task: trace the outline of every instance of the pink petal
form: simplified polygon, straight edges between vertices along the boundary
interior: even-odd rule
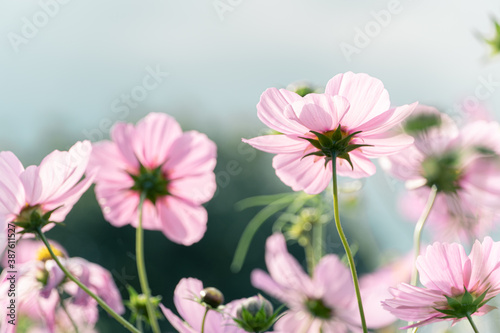
[[[323,94],[309,94],[302,99],[291,104],[285,111],[285,115],[289,118],[300,123],[310,130],[321,132],[324,132],[336,129],[338,127],[339,121],[349,108],[349,104],[347,100],[340,96],[331,96]]]
[[[216,190],[216,181],[214,172],[206,173],[177,179],[169,184],[168,189],[169,193],[175,196],[186,200],[196,204],[201,204],[210,200],[213,196]]]
[[[268,270],[272,278],[280,285],[291,290],[300,290],[305,293],[312,291],[313,287],[310,278],[304,271],[300,265],[294,257],[288,253],[286,246],[286,242],[283,235],[279,233],[275,233],[266,240],[266,254],[265,259]]]
[[[201,206],[172,196],[168,196],[163,200],[157,202],[157,207],[161,221],[162,230],[166,237],[175,242],[181,244],[188,246],[199,241],[203,236],[206,230],[207,216],[206,210]]]
[[[303,190],[309,194],[317,194],[322,192],[328,185],[331,179],[332,175],[330,162],[325,168],[325,159],[314,156],[310,156],[303,158],[304,153],[296,153],[294,154],[278,154],[273,159],[273,167],[275,168],[277,176],[287,185],[291,187],[295,191]]]
[[[379,137],[375,136],[367,137],[362,136],[361,132],[359,139],[359,143],[371,145],[372,146],[363,147],[362,150],[364,155],[370,158],[374,158],[378,157],[391,155],[397,153],[398,153],[411,146],[414,140],[410,135],[402,134],[390,137]],[[358,140],[352,142],[354,143],[358,143]]]
[[[166,114],[160,113],[149,113],[147,116],[137,123],[135,130],[134,139],[131,143],[134,149],[135,155],[142,165],[148,168],[153,169],[164,163],[167,159],[172,145],[182,134],[181,128],[175,119]]]
[[[173,143],[167,160],[162,169],[167,173],[169,179],[171,180],[194,175],[212,172],[216,164],[216,145],[204,134],[194,131],[186,132]]]
[[[376,167],[368,158],[364,156],[364,152],[363,148],[359,148],[354,150],[349,153],[353,167],[345,160],[337,157],[337,172],[339,176],[344,176],[352,178],[360,178],[370,176],[376,173]]]
[[[426,250],[425,255],[421,255],[417,260],[416,264],[420,275],[420,282],[426,287],[433,290],[439,290],[449,296],[463,293],[464,281],[463,267],[468,258],[462,246],[456,243],[450,244],[443,244],[435,242],[432,246],[428,246]]]
[[[325,94],[334,95],[339,95],[346,98],[350,104],[350,108],[342,120],[342,124],[347,126],[353,128],[363,123],[366,119],[370,119],[389,109],[390,103],[388,92],[384,88],[383,83],[379,80],[369,76],[363,73],[359,74],[355,74],[351,72],[337,75],[329,81],[325,89]]]
[[[263,271],[259,269],[254,269],[251,274],[251,284],[256,288],[262,290],[268,294],[281,301],[287,303],[291,301],[295,301],[293,298],[294,295],[290,293],[288,289],[283,287],[271,278],[268,274]]]
[[[131,223],[137,219],[137,211],[139,200],[139,194],[134,191],[130,191],[122,188],[122,185],[116,185],[110,186],[110,184],[102,183],[98,183],[95,187],[95,193],[104,215],[105,219],[113,225],[119,227]]]
[[[166,308],[163,304],[160,304],[160,307],[165,317],[176,330],[181,333],[195,333],[199,332],[190,327],[181,319],[174,314],[173,313],[170,309]]]
[[[19,176],[24,170],[21,164],[15,155],[10,152],[0,152],[0,174],[2,174],[2,178],[0,182],[0,209],[4,214],[11,213],[18,213],[26,202],[24,188]]]
[[[284,89],[268,88],[261,96],[260,101],[257,106],[258,116],[261,121],[269,127],[281,133],[288,134],[301,134],[306,133],[310,130],[302,125],[287,118],[284,114],[286,107],[290,104],[301,99],[300,96],[290,91]]]
[[[320,292],[322,294],[315,297],[320,297],[331,307],[345,308],[354,305],[355,299],[355,293],[350,272],[346,266],[342,263],[336,255],[325,255],[319,262],[314,271],[313,282],[316,292]],[[332,284],[332,278],[336,282]]]
[[[385,132],[399,124],[414,111],[418,104],[417,102],[413,103],[414,104],[400,106],[390,110],[386,111],[375,117],[366,121],[358,126],[349,128],[353,131],[362,131],[364,135],[373,135]]]
[[[303,152],[309,144],[306,140],[298,138],[297,136],[287,135],[264,135],[266,136],[261,136],[250,139],[242,139],[242,141],[249,144],[255,148],[265,152],[278,154],[279,153],[288,153]]]
[[[134,174],[138,174],[138,169],[131,165],[129,163],[123,156],[117,145],[113,142],[109,141],[102,141],[97,143],[93,144],[92,152],[87,169],[87,174],[96,174],[95,182],[103,181],[110,182],[116,182],[120,183],[127,180],[132,180],[128,173]]]
[[[132,143],[135,139],[135,129],[133,125],[120,122],[115,124],[111,130],[111,136],[112,140],[117,146],[117,147],[120,152],[122,157],[126,160],[128,165],[135,169],[139,169],[139,163],[135,154]]]

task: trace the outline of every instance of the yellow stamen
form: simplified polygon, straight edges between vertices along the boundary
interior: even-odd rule
[[[39,261],[43,261],[52,260],[52,257],[50,253],[46,247],[43,247],[38,250],[36,258]],[[52,250],[56,256],[60,257],[64,257],[64,253],[52,246],[51,245]]]

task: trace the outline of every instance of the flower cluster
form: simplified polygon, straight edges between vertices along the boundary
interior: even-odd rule
[[[323,92],[301,83],[284,89],[269,88],[263,93],[257,106],[257,116],[274,134],[242,140],[259,150],[275,154],[272,164],[278,177],[293,190],[301,193],[249,198],[242,206],[258,206],[268,203],[249,224],[242,237],[242,252],[247,251],[253,234],[262,223],[280,213],[265,247],[266,271],[256,268],[251,275],[251,284],[275,299],[270,301],[260,294],[227,302],[219,289],[203,286],[203,282],[194,278],[182,278],[175,289],[173,301],[177,314],[163,303],[160,295],[153,294],[146,275],[144,229],[161,231],[168,240],[186,246],[199,242],[205,234],[209,217],[205,206],[216,191],[216,145],[204,134],[194,131],[183,132],[176,120],[165,113],[150,113],[135,125],[119,122],[111,130],[111,140],[94,143],[78,142],[67,151],[55,151],[46,156],[39,165],[24,166],[12,152],[0,151],[0,220],[5,224],[0,230],[0,247],[4,252],[0,277],[0,317],[13,319],[0,321],[0,332],[95,332],[100,307],[131,333],[161,332],[162,314],[177,331],[183,333],[231,333],[254,332],[299,333],[352,333],[395,329],[398,318],[410,322],[402,328],[412,328],[439,322],[468,320],[474,331],[478,332],[472,316],[483,316],[494,309],[490,301],[500,293],[500,244],[488,235],[500,218],[500,125],[480,112],[479,116],[471,113],[466,124],[458,124],[435,108],[414,103],[396,107],[391,106],[388,93],[381,81],[366,74],[349,72],[332,77]],[[417,222],[414,234],[413,252],[384,265],[358,278],[356,250],[366,244],[350,245],[340,220],[338,175],[358,179],[376,173],[374,158],[379,158],[386,172],[405,182],[407,193],[403,194],[402,206]],[[65,221],[72,208],[94,182],[97,201],[105,219],[116,228],[129,225],[136,229],[135,258],[141,293],[128,284],[129,300],[123,301],[109,271],[82,258],[71,257],[59,243],[47,240],[44,232]],[[328,234],[330,221],[335,226],[346,256],[327,252],[337,246]],[[426,221],[433,230],[434,243],[421,252],[421,234],[427,231]],[[304,250],[305,265],[288,251],[287,243],[297,242]],[[469,256],[458,240],[467,240],[473,245]],[[237,252],[239,269],[243,261],[239,246]],[[130,320],[124,319],[125,304],[130,311]],[[9,307],[15,303],[17,313],[13,314]],[[318,195],[328,188],[332,195]]]

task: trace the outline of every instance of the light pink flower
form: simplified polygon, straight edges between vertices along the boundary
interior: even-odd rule
[[[93,177],[92,173],[82,181],[92,149],[89,141],[78,142],[67,152],[55,151],[46,156],[38,166],[32,165],[25,168],[13,153],[6,151],[0,153],[0,200],[0,218],[4,221],[10,222],[15,221],[26,221],[32,212],[36,211],[41,215],[54,210],[50,217],[50,222],[62,222],[73,206],[92,183]],[[48,224],[43,230],[51,229],[52,224]]]
[[[277,154],[272,161],[278,177],[295,191],[303,190],[310,194],[318,194],[326,188],[332,177],[331,156],[313,145],[310,141],[319,139],[311,130],[331,137],[339,125],[344,138],[357,132],[348,143],[352,145],[369,145],[352,150],[348,154],[353,167],[343,158],[337,158],[337,169],[339,175],[357,178],[369,176],[375,173],[375,166],[369,159],[393,154],[410,145],[413,139],[405,134],[392,134],[387,131],[397,125],[415,109],[416,103],[391,109],[389,96],[381,81],[364,74],[355,74],[350,72],[336,76],[329,81],[323,94],[309,94],[303,97],[284,89],[269,88],[263,93],[257,107],[259,120],[281,134],[262,136],[243,141],[262,151]],[[312,153],[319,155],[305,156]]]
[[[452,320],[454,324],[464,318],[442,318],[447,315],[435,309],[446,310],[451,309],[445,296],[459,300],[466,290],[475,298],[486,292],[484,300],[488,300],[500,293],[500,242],[495,242],[487,236],[481,244],[478,240],[474,243],[471,253],[467,256],[463,247],[457,243],[450,244],[437,242],[427,248],[426,252],[417,259],[417,267],[423,287],[418,287],[403,283],[391,290],[393,298],[385,300],[383,307],[402,320],[419,322],[412,326],[421,326],[443,320]],[[495,308],[488,305],[482,305],[472,315],[483,315]]]
[[[404,180],[407,188],[414,191],[403,200],[403,211],[416,220],[424,207],[432,185],[437,187],[438,193],[432,210],[428,219],[430,227],[434,229],[437,238],[450,240],[474,238],[483,236],[490,230],[500,211],[497,201],[500,190],[500,149],[498,145],[500,141],[500,125],[495,122],[475,121],[458,130],[450,124],[432,130],[415,138],[415,144],[402,152],[382,160],[382,166],[395,177]]]
[[[160,304],[163,313],[167,319],[178,332],[183,333],[197,333],[201,331],[201,326],[205,311],[205,307],[196,301],[204,287],[200,280],[193,278],[183,278],[178,284],[174,292],[174,303],[181,318],[175,315],[171,310]],[[223,313],[218,312],[214,310],[209,310],[206,317],[204,329],[204,333],[241,333],[246,332],[238,327],[231,317],[236,317],[236,307],[242,301],[234,301],[225,305]]]
[[[96,196],[104,214],[105,219],[115,226],[130,224],[136,227],[138,223],[138,207],[141,191],[148,192],[143,209],[143,228],[153,230],[160,230],[172,241],[186,245],[190,245],[200,240],[206,231],[207,211],[200,205],[211,199],[216,189],[215,176],[213,172],[216,162],[216,145],[203,134],[193,131],[183,133],[178,123],[169,115],[158,113],[150,113],[135,126],[124,123],[116,123],[111,132],[112,141],[105,141],[94,144],[93,154],[89,163],[89,173],[98,169],[95,188]]]
[[[266,264],[270,275],[258,269],[252,272],[251,279],[253,285],[286,304],[289,308],[285,315],[275,323],[275,330],[285,332],[303,332],[316,333],[320,331],[327,333],[361,332],[361,323],[356,301],[354,288],[349,270],[335,255],[327,255],[323,257],[316,267],[312,278],[307,275],[294,257],[288,253],[285,240],[282,234],[274,234],[267,239],[266,246]]]
[[[374,272],[362,276],[359,280],[360,286],[360,290],[363,302],[365,317],[371,328],[377,329],[385,327],[395,322],[398,318],[383,309],[381,302],[391,296],[389,288],[394,287],[403,282],[410,282],[414,254],[410,253],[391,262],[383,266]]]
[[[66,308],[71,309],[71,313],[76,315],[75,320],[82,322],[82,328],[92,328],[98,319],[97,302],[91,298],[73,282],[67,279],[50,255],[42,242],[28,239],[20,241],[16,248],[16,252],[19,256],[20,262],[16,262],[16,316],[25,316],[43,326],[50,332],[55,332],[57,327],[64,324],[64,316],[60,319],[56,313],[60,313],[60,298],[58,290],[62,290],[71,297],[65,299]],[[100,266],[77,257],[71,258],[67,257],[66,251],[55,242],[50,242],[53,246],[53,250],[68,270],[93,292],[103,299],[110,307],[118,313],[123,313],[124,309],[120,294],[109,272]],[[5,268],[0,276],[0,291],[6,295],[11,283],[10,279],[12,274]],[[5,319],[7,302],[11,302],[9,298],[5,297],[0,301],[0,315]],[[14,332],[16,327],[3,321],[0,325],[0,332]]]

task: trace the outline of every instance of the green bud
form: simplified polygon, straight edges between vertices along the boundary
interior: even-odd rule
[[[200,300],[203,305],[203,303],[207,306],[213,309],[216,309],[224,303],[224,297],[221,291],[215,288],[211,287],[208,287],[203,289],[200,293],[201,298]]]
[[[137,320],[145,320],[150,325],[150,319],[148,314],[147,307],[146,296],[143,294],[138,294],[132,286],[126,286],[130,296],[129,301],[125,301],[124,304],[129,308],[132,313],[131,322],[135,322]],[[153,296],[155,297],[150,297],[150,301],[153,307],[156,318],[163,318],[158,308],[161,301],[161,296]]]
[[[266,331],[274,322],[279,312],[273,313],[273,306],[269,301],[259,294],[256,296],[248,298],[239,305],[236,312],[236,318],[232,318],[238,325],[241,328],[248,332],[259,332]]]

